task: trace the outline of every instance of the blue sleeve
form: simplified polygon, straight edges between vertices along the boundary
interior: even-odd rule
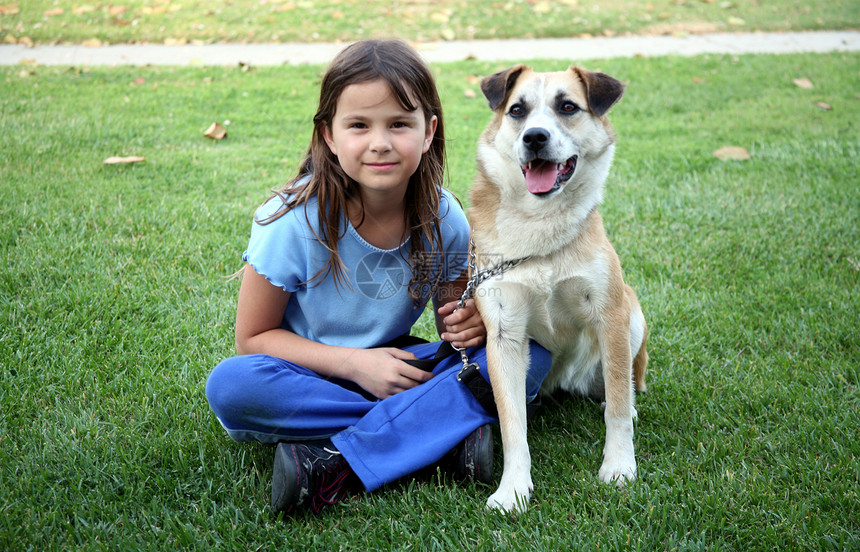
[[[243,260],[250,264],[255,270],[273,284],[291,293],[296,292],[304,283],[314,276],[310,271],[312,246],[315,239],[308,225],[303,208],[298,207],[282,215],[269,223],[265,223],[266,217],[270,216],[283,206],[281,198],[276,196],[260,207],[255,215],[248,247],[243,256]]]
[[[470,238],[470,227],[466,216],[459,202],[450,191],[443,189],[440,204],[440,214],[445,260],[444,274],[442,276],[442,281],[454,281],[468,268],[468,261]]]

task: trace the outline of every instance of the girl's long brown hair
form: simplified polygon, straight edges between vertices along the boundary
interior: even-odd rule
[[[338,241],[342,236],[339,225],[347,210],[347,201],[355,197],[361,201],[358,184],[347,176],[325,142],[323,129],[331,127],[339,97],[347,86],[378,80],[385,81],[406,111],[423,110],[427,126],[433,115],[437,117],[436,133],[429,149],[422,157],[417,170],[411,177],[405,198],[405,222],[410,234],[411,252],[408,261],[413,270],[408,292],[416,307],[423,306],[422,298],[428,289],[434,290],[444,270],[439,212],[445,164],[445,138],[441,104],[432,74],[428,67],[408,44],[399,40],[366,40],[349,45],[335,57],[322,80],[318,110],[313,119],[314,127],[311,142],[297,175],[275,194],[284,202],[284,207],[258,223],[267,224],[300,205],[304,205],[306,218],[308,199],[317,197],[320,234],[315,238],[330,251],[329,262],[304,284],[309,284],[331,273],[337,283],[343,282],[345,269],[338,252]],[[430,281],[431,265],[438,269],[436,281]],[[425,239],[431,249],[428,253],[424,248]],[[304,183],[299,182],[310,174],[310,179]],[[434,266],[430,259],[437,259]]]

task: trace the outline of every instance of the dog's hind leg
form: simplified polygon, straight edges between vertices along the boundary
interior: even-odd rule
[[[530,456],[527,440],[526,380],[529,363],[528,339],[526,334],[527,314],[521,289],[515,285],[504,286],[497,283],[499,288],[504,288],[502,293],[488,294],[478,300],[479,308],[487,330],[487,358],[490,377],[499,417],[504,457],[503,473],[497,491],[490,496],[487,502],[488,507],[507,511],[524,510],[533,490]]]
[[[648,329],[641,308],[632,289],[628,288],[628,296],[632,298],[632,308],[630,323],[630,337],[631,353],[633,356],[633,384],[635,392],[643,392],[647,391],[647,386],[645,381],[645,377],[648,360],[648,355],[646,347]]]

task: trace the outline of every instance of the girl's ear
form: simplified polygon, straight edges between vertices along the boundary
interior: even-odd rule
[[[336,148],[330,128],[327,124],[323,123],[321,126],[322,134],[325,141],[333,155],[337,156],[337,152]]]
[[[438,122],[437,116],[433,115],[427,125],[425,132],[425,140],[423,148],[422,153],[427,153],[432,143],[434,137]]]

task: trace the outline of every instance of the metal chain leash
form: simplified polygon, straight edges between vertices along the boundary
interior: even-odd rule
[[[471,276],[461,297],[454,312],[464,307],[467,300],[473,297],[475,291],[480,284],[489,279],[497,276],[521,264],[531,258],[531,256],[511,260],[500,263],[490,268],[478,271],[477,266],[477,257],[474,243],[470,238],[469,256],[468,265]],[[452,347],[460,353],[463,366],[458,374],[458,380],[461,380],[461,375],[471,367],[476,370],[479,368],[477,364],[470,362],[465,347],[457,347],[452,345]]]

